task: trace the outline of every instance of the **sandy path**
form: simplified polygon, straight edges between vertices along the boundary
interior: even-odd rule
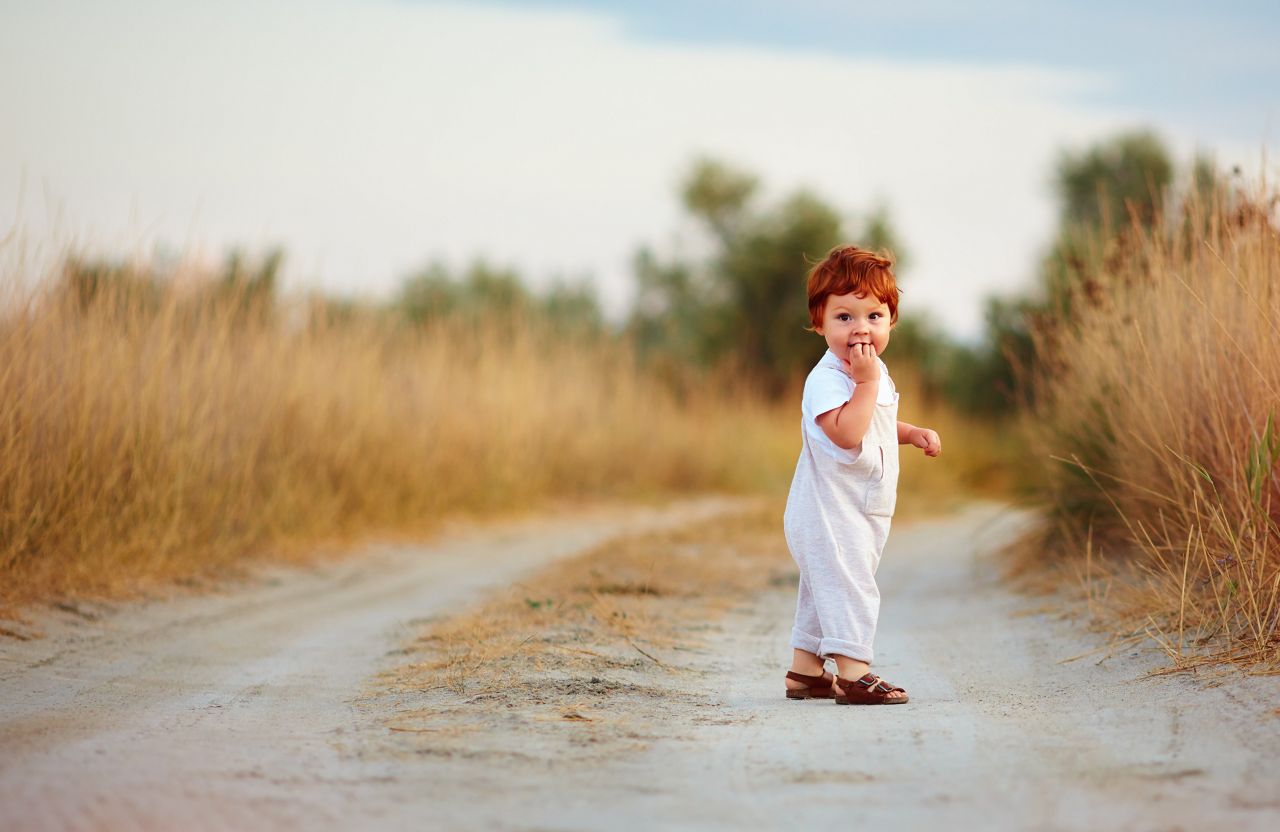
[[[774,593],[728,628],[739,674],[721,700],[736,720],[695,731],[695,754],[669,755],[658,747],[649,762],[673,784],[697,784],[698,822],[685,824],[691,800],[653,800],[645,812],[662,826],[716,828],[776,828],[789,816],[824,825],[854,816],[882,829],[1189,829],[1211,821],[1217,828],[1280,829],[1280,686],[1275,678],[1230,679],[1216,688],[1187,676],[1139,680],[1140,669],[1163,665],[1151,650],[1097,663],[1101,655],[1061,664],[1093,646],[1067,623],[1024,613],[1033,604],[999,586],[989,566],[976,556],[1007,536],[1019,516],[980,508],[960,520],[919,525],[901,533],[881,566],[882,614],[877,671],[910,689],[912,704],[887,708],[849,708],[825,702],[779,703],[778,678],[794,603],[790,593]]]
[[[603,509],[547,521],[528,521],[447,537],[427,548],[385,550],[308,572],[284,571],[231,594],[152,603],[94,623],[66,613],[40,621],[49,637],[27,642],[0,639],[0,830],[105,828],[240,829],[287,825],[306,828],[344,813],[343,784],[379,783],[395,776],[392,765],[350,765],[343,752],[345,736],[357,725],[351,701],[371,676],[395,662],[388,655],[411,637],[421,619],[453,610],[541,564],[588,549],[615,536],[684,524],[745,505],[741,500],[705,499],[661,509]]]
[[[0,662],[0,829],[144,828],[388,828],[421,829],[778,828],[859,818],[882,828],[1189,828],[1208,819],[1247,829],[1280,828],[1280,685],[1273,679],[1232,679],[1215,688],[1189,677],[1132,681],[1147,659],[1056,662],[1094,646],[1067,624],[1017,613],[1030,605],[997,585],[978,556],[1009,536],[1021,518],[992,507],[896,530],[880,571],[884,599],[879,671],[910,688],[913,703],[893,708],[842,708],[827,702],[790,703],[780,698],[791,592],[772,592],[737,611],[709,633],[707,646],[682,655],[670,700],[629,715],[647,721],[624,739],[596,740],[591,723],[552,723],[550,738],[510,728],[503,714],[493,713],[476,745],[502,751],[449,754],[412,735],[389,748],[384,716],[360,697],[373,674],[396,663],[394,652],[415,630],[415,619],[447,612],[519,573],[617,534],[678,523],[728,508],[713,500],[671,509],[533,524],[477,533],[422,550],[390,552],[224,596],[156,604],[97,623],[66,627],[40,643],[6,644]]]

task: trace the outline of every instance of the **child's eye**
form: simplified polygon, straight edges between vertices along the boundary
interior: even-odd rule
[[[842,313],[838,315],[838,320],[845,322],[851,319],[850,315],[846,313]]]
[[[882,317],[882,313],[874,312],[876,313],[872,313],[870,317],[874,319],[874,318],[878,318]]]

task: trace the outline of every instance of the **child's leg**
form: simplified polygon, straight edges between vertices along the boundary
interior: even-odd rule
[[[793,658],[790,669],[796,673],[811,676],[822,675],[825,671],[825,663],[820,657],[813,653],[799,649],[793,648]],[[793,686],[790,679],[787,686]]]
[[[880,603],[879,590],[869,568],[860,563],[857,552],[847,554],[848,563],[833,562],[813,570],[813,602],[820,622],[823,635],[817,651],[821,655],[835,657],[843,675],[844,667],[839,660],[870,663],[874,657],[873,648]]]
[[[888,532],[888,519],[861,515],[846,518],[838,538],[830,540],[806,557],[806,574],[822,635],[818,651],[819,655],[836,657],[841,676],[873,661],[873,646],[878,620],[880,594],[874,576]]]
[[[796,613],[790,645],[797,651],[807,653],[817,659],[822,637],[822,630],[811,587],[803,564],[801,564]],[[797,668],[793,667],[798,672],[802,672]]]
[[[838,678],[851,681],[859,679],[870,671],[881,596],[874,578],[889,530],[889,518],[863,516],[851,519],[839,544],[806,559],[808,565],[807,576],[811,582],[812,601],[821,624],[822,637],[818,654],[835,659]],[[905,692],[892,692],[887,698],[905,698]]]
[[[824,675],[824,661],[816,654],[821,638],[821,631],[811,593],[802,566],[797,599],[797,609],[792,636],[793,657],[790,670],[796,673],[808,676]],[[787,678],[786,683],[789,690],[805,687],[803,683]]]
[[[850,680],[855,680],[860,678],[869,672],[870,666],[867,662],[857,660],[837,654],[833,657],[837,667],[837,674],[841,679]]]

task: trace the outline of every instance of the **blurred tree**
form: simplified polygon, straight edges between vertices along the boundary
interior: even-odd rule
[[[216,287],[220,300],[233,306],[241,317],[251,316],[263,321],[275,312],[279,283],[279,276],[284,260],[283,248],[276,247],[269,250],[254,264],[241,249],[234,249],[228,254],[221,278]]]
[[[910,263],[905,247],[902,243],[898,233],[892,223],[888,206],[881,202],[868,216],[858,240],[859,246],[875,251],[888,251],[894,255],[895,275],[907,270]]]
[[[460,293],[457,283],[444,265],[437,262],[410,276],[404,280],[395,304],[409,321],[416,324],[422,324],[434,319],[446,316],[456,308]]]
[[[603,332],[604,318],[596,293],[589,281],[555,280],[545,294],[538,295],[530,291],[515,270],[492,267],[478,260],[459,276],[454,276],[444,264],[435,262],[405,280],[393,304],[406,319],[417,326],[448,317],[478,321],[487,316],[517,317],[528,323],[549,323],[559,331]]]
[[[984,340],[978,347],[958,351],[948,378],[947,398],[969,411],[995,415],[1008,412],[1010,406],[1018,403],[1023,395],[1021,383],[1022,375],[1032,367],[1034,360],[1031,326],[1042,312],[1036,304],[1024,298],[1008,299],[991,297],[986,300],[986,331]]]
[[[1173,165],[1164,143],[1151,131],[1139,130],[1118,135],[1079,152],[1062,152],[1055,176],[1059,205],[1059,225],[1056,239],[1041,267],[1044,307],[1063,322],[1071,320],[1075,312],[1073,306],[1080,301],[1091,302],[1087,294],[1089,274],[1102,266],[1107,253],[1099,243],[1122,236],[1132,222],[1148,228],[1163,214],[1173,178]]]
[[[531,305],[530,293],[514,270],[507,268],[495,268],[481,261],[473,265],[462,280],[460,299],[462,308],[476,315],[482,315],[491,312],[526,313]]]
[[[76,303],[82,312],[88,312],[91,308],[108,309],[114,313],[136,312],[151,313],[158,309],[163,293],[161,279],[150,267],[99,259],[85,259],[73,253],[68,255],[62,263],[59,290]]]
[[[1064,152],[1060,158],[1056,174],[1062,224],[1082,224],[1107,231],[1114,231],[1128,224],[1131,218],[1149,227],[1159,214],[1173,175],[1173,166],[1163,142],[1152,131],[1140,130],[1118,135],[1078,153]]]
[[[736,170],[717,160],[705,158],[695,163],[683,186],[681,195],[684,207],[693,215],[702,219],[722,242],[730,240],[737,232],[751,200],[758,188],[758,181],[755,176],[743,171]]]
[[[891,344],[891,367],[906,363],[918,369],[925,387],[925,395],[939,395],[944,392],[944,378],[950,367],[953,345],[944,333],[939,330],[934,320],[925,313],[901,313],[898,323],[893,329]]]
[[[511,314],[524,315],[530,311],[531,295],[514,270],[493,267],[483,261],[475,261],[461,277],[455,277],[443,263],[435,262],[404,281],[395,304],[411,322],[421,324],[449,316],[476,318],[489,314]]]
[[[815,337],[803,331],[810,324],[804,290],[805,261],[815,261],[842,241],[840,217],[834,210],[812,194],[801,191],[787,199],[775,209],[750,218],[728,242],[717,259],[714,270],[724,285],[726,300],[721,331],[722,341],[716,345],[719,352],[735,351],[748,367],[758,368],[767,389],[779,393],[799,373],[807,372],[815,358]]]
[[[1173,166],[1163,142],[1151,131],[1141,130],[1120,134],[1077,152],[1063,151],[1054,174],[1059,206],[1058,228],[1054,242],[1040,264],[1038,287],[1028,295],[1004,298],[991,297],[987,300],[985,340],[979,345],[951,350],[943,390],[951,401],[971,411],[997,414],[1030,394],[1021,381],[1028,373],[1042,372],[1045,356],[1035,353],[1032,332],[1038,329],[1048,337],[1046,327],[1068,323],[1084,304],[1098,300],[1090,294],[1090,272],[1102,266],[1107,252],[1098,241],[1117,238],[1133,221],[1148,227],[1164,214],[1173,177]]]
[[[696,160],[680,189],[684,210],[708,230],[713,249],[708,257],[691,260],[678,257],[663,263],[650,248],[641,248],[633,262],[638,292],[628,328],[648,360],[673,360],[706,368],[724,361],[735,361],[770,393],[779,393],[812,367],[820,344],[805,329],[810,326],[803,281],[809,266],[847,238],[839,213],[816,195],[802,189],[772,206],[756,205],[757,178],[711,158]],[[885,207],[872,212],[863,230],[853,237],[867,247],[894,244],[897,240]]]
[[[663,263],[649,247],[641,247],[632,260],[637,289],[627,329],[643,357],[650,362],[670,365],[670,376],[675,377],[677,367],[704,366],[713,351],[709,345],[718,339],[713,330],[719,329],[716,304],[707,299],[711,291],[703,277],[692,264],[679,260]]]
[[[560,332],[601,332],[604,328],[604,319],[597,293],[593,284],[587,280],[571,281],[557,278],[538,300],[542,314]]]

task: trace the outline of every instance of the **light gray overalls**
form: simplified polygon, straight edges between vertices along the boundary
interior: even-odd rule
[[[897,433],[898,393],[890,404],[875,403],[873,416],[856,461],[849,463],[838,461],[819,447],[815,449],[802,423],[803,444],[784,515],[784,529],[788,546],[800,570],[798,601],[791,646],[825,657],[838,654],[871,663],[880,599],[874,577],[887,538],[895,506],[899,465]]]

